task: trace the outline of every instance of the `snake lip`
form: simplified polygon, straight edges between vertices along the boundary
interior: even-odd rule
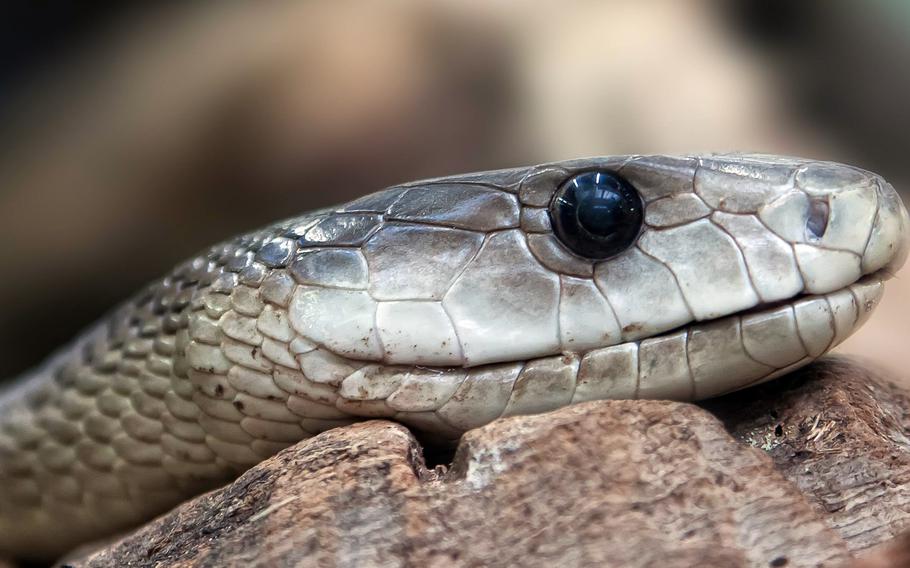
[[[783,307],[793,305],[802,300],[822,297],[848,289],[852,286],[859,284],[868,283],[875,281],[882,283],[897,276],[889,270],[883,268],[869,274],[864,275],[850,283],[825,293],[820,293],[802,292],[792,297],[770,302],[762,302],[751,308],[719,318],[715,318],[701,323],[733,316],[745,316],[772,310]]]

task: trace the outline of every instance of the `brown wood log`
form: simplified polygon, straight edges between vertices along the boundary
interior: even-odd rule
[[[400,565],[453,566],[841,566],[851,562],[851,553],[885,542],[907,525],[907,415],[910,410],[908,394],[848,360],[829,358],[796,375],[703,405],[649,401],[609,401],[584,404],[537,416],[504,419],[465,435],[449,468],[427,469],[422,447],[406,428],[377,420],[327,432],[297,445],[255,467],[232,484],[191,501],[115,543],[69,561],[73,566],[396,566]],[[866,557],[863,566],[900,566],[902,549],[893,545]]]
[[[742,441],[766,451],[773,459],[777,469],[806,496],[829,525],[837,530],[853,551],[861,551],[885,542],[910,528],[910,391],[889,381],[867,366],[843,357],[827,357],[813,365],[779,380],[703,405],[723,420],[732,434]]]

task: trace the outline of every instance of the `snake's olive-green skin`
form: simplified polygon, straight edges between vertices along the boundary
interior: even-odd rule
[[[605,157],[436,179],[397,186],[334,209],[294,218],[214,247],[155,282],[0,395],[0,555],[45,558],[145,520],[206,489],[217,485],[294,442],[334,427],[371,417],[391,418],[448,440],[502,416],[541,412],[579,401],[608,398],[700,399],[747,387],[805,365],[838,344],[864,321],[882,294],[882,276],[900,267],[907,252],[908,216],[892,186],[873,173],[834,163],[756,155]],[[572,255],[551,232],[547,210],[556,187],[574,174],[596,168],[617,172],[637,189],[645,204],[645,227],[633,246],[612,259],[595,262]]]

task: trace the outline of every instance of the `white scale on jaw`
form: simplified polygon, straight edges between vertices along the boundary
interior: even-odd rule
[[[42,557],[132,525],[229,478],[296,441],[334,427],[370,417],[392,418],[438,438],[450,439],[502,416],[541,412],[582,401],[608,398],[701,399],[744,388],[808,364],[844,340],[867,319],[883,292],[883,279],[904,262],[910,221],[894,189],[876,174],[832,163],[754,155],[713,155],[696,157],[636,156],[597,158],[407,183],[336,208],[293,219],[214,247],[156,283],[0,396],[0,554]]]

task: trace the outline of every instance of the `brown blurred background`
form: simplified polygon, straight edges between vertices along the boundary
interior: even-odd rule
[[[279,2],[168,4],[10,1],[0,17],[0,303],[0,376],[11,376],[32,365],[137,288],[201,248],[240,231],[410,179],[590,155],[630,153],[752,150],[846,161],[882,173],[898,187],[910,187],[910,110],[910,4],[899,0],[842,1],[730,0],[677,1],[513,0],[308,0]],[[842,350],[864,355],[901,374],[910,358],[904,336],[910,309],[910,269],[893,281],[876,318]]]

